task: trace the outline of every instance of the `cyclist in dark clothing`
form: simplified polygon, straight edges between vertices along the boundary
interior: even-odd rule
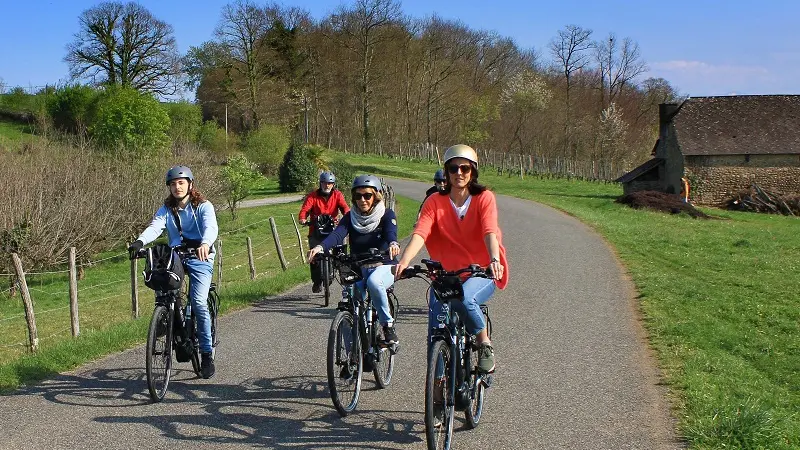
[[[334,222],[341,211],[342,216],[350,211],[342,193],[335,186],[336,177],[330,172],[322,172],[319,178],[319,189],[307,194],[298,216],[300,222],[304,224],[309,223],[309,233],[308,237],[309,249],[317,246],[323,239],[316,231],[316,218],[321,215],[330,215]],[[322,291],[322,273],[321,266],[317,263],[311,263],[310,270],[313,284],[311,292],[318,293]]]
[[[422,206],[428,198],[435,193],[444,191],[446,186],[446,179],[445,174],[443,169],[438,169],[434,175],[434,186],[430,187],[426,192],[425,198],[423,200],[418,211],[418,218],[419,220],[419,215],[422,209]]]
[[[378,314],[379,320],[383,326],[385,342],[391,344],[398,342],[390,309],[388,296],[386,290],[394,284],[394,277],[391,270],[395,257],[401,252],[397,238],[397,223],[394,211],[385,207],[382,197],[380,180],[372,175],[362,175],[355,178],[351,190],[353,207],[342,219],[336,229],[318,245],[310,250],[308,258],[311,262],[317,254],[344,243],[345,237],[349,236],[350,254],[366,253],[372,248],[390,252],[388,258],[379,263],[362,266],[363,275],[370,298]]]

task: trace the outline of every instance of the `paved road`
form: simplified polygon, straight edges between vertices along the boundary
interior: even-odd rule
[[[402,281],[396,289],[403,308],[398,326],[402,347],[392,386],[378,391],[371,376],[367,376],[357,412],[342,420],[331,406],[325,379],[325,343],[333,310],[318,307],[321,299],[307,284],[279,297],[265,299],[253,307],[222,318],[217,377],[211,380],[195,379],[188,364],[182,364],[164,403],[150,404],[145,383],[143,346],[114,355],[0,399],[0,448],[253,448],[303,448],[424,449],[422,386],[424,382],[426,309],[421,280]],[[490,301],[498,368],[480,428],[468,432],[459,421],[454,444],[455,449],[681,449],[673,431],[674,424],[636,315],[631,286],[610,250],[596,234],[570,217],[538,204],[499,196],[500,218],[511,263],[511,283]],[[393,180],[396,193],[420,198],[426,184]],[[413,213],[401,211],[401,220],[413,220]]]

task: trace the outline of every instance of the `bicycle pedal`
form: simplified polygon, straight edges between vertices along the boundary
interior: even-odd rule
[[[492,374],[484,376],[481,380],[481,382],[487,389],[492,387],[493,381],[493,375],[490,375]]]
[[[394,343],[396,344],[391,344],[387,346],[391,354],[397,354],[400,350],[400,344],[398,343]]]

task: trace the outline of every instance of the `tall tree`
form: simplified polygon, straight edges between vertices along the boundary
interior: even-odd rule
[[[606,40],[595,43],[595,56],[599,67],[603,109],[607,108],[611,104],[624,88],[630,85],[636,77],[647,71],[647,67],[642,59],[640,49],[637,43],[628,38],[624,38],[621,45],[612,32]]]
[[[581,71],[588,65],[590,56],[587,51],[594,45],[590,38],[592,31],[575,25],[567,25],[563,30],[559,30],[557,36],[550,43],[550,50],[558,65],[559,70],[564,77],[566,85],[565,94],[565,117],[563,130],[564,150],[565,155],[571,151],[571,102],[570,97],[572,76],[576,72]]]
[[[180,71],[179,56],[171,25],[157,19],[145,8],[137,3],[104,2],[83,12],[79,18],[80,31],[75,34],[75,40],[68,45],[66,59],[72,78],[88,78],[95,84],[118,85],[148,91],[161,95],[175,94]]]
[[[373,78],[372,62],[375,56],[376,47],[382,42],[383,38],[381,32],[383,28],[399,20],[401,16],[400,3],[396,0],[357,0],[351,10],[343,7],[330,18],[334,30],[343,34],[346,39],[342,42],[358,56],[360,71],[361,108],[362,118],[362,144],[365,152],[370,146],[371,135],[370,124],[370,115]]]

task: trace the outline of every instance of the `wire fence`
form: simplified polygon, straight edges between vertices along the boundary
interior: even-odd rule
[[[27,352],[36,351],[39,344],[51,345],[71,339],[80,334],[104,329],[123,322],[135,320],[137,316],[149,317],[148,311],[153,293],[145,287],[141,275],[141,263],[132,270],[136,262],[129,261],[127,252],[121,252],[63,269],[59,268],[43,271],[0,274],[0,364],[10,361]],[[215,280],[222,290],[231,284],[277,276],[287,269],[305,264],[305,237],[300,231],[292,216],[288,214],[256,221],[219,234],[214,272]],[[80,277],[74,276],[79,271]]]

